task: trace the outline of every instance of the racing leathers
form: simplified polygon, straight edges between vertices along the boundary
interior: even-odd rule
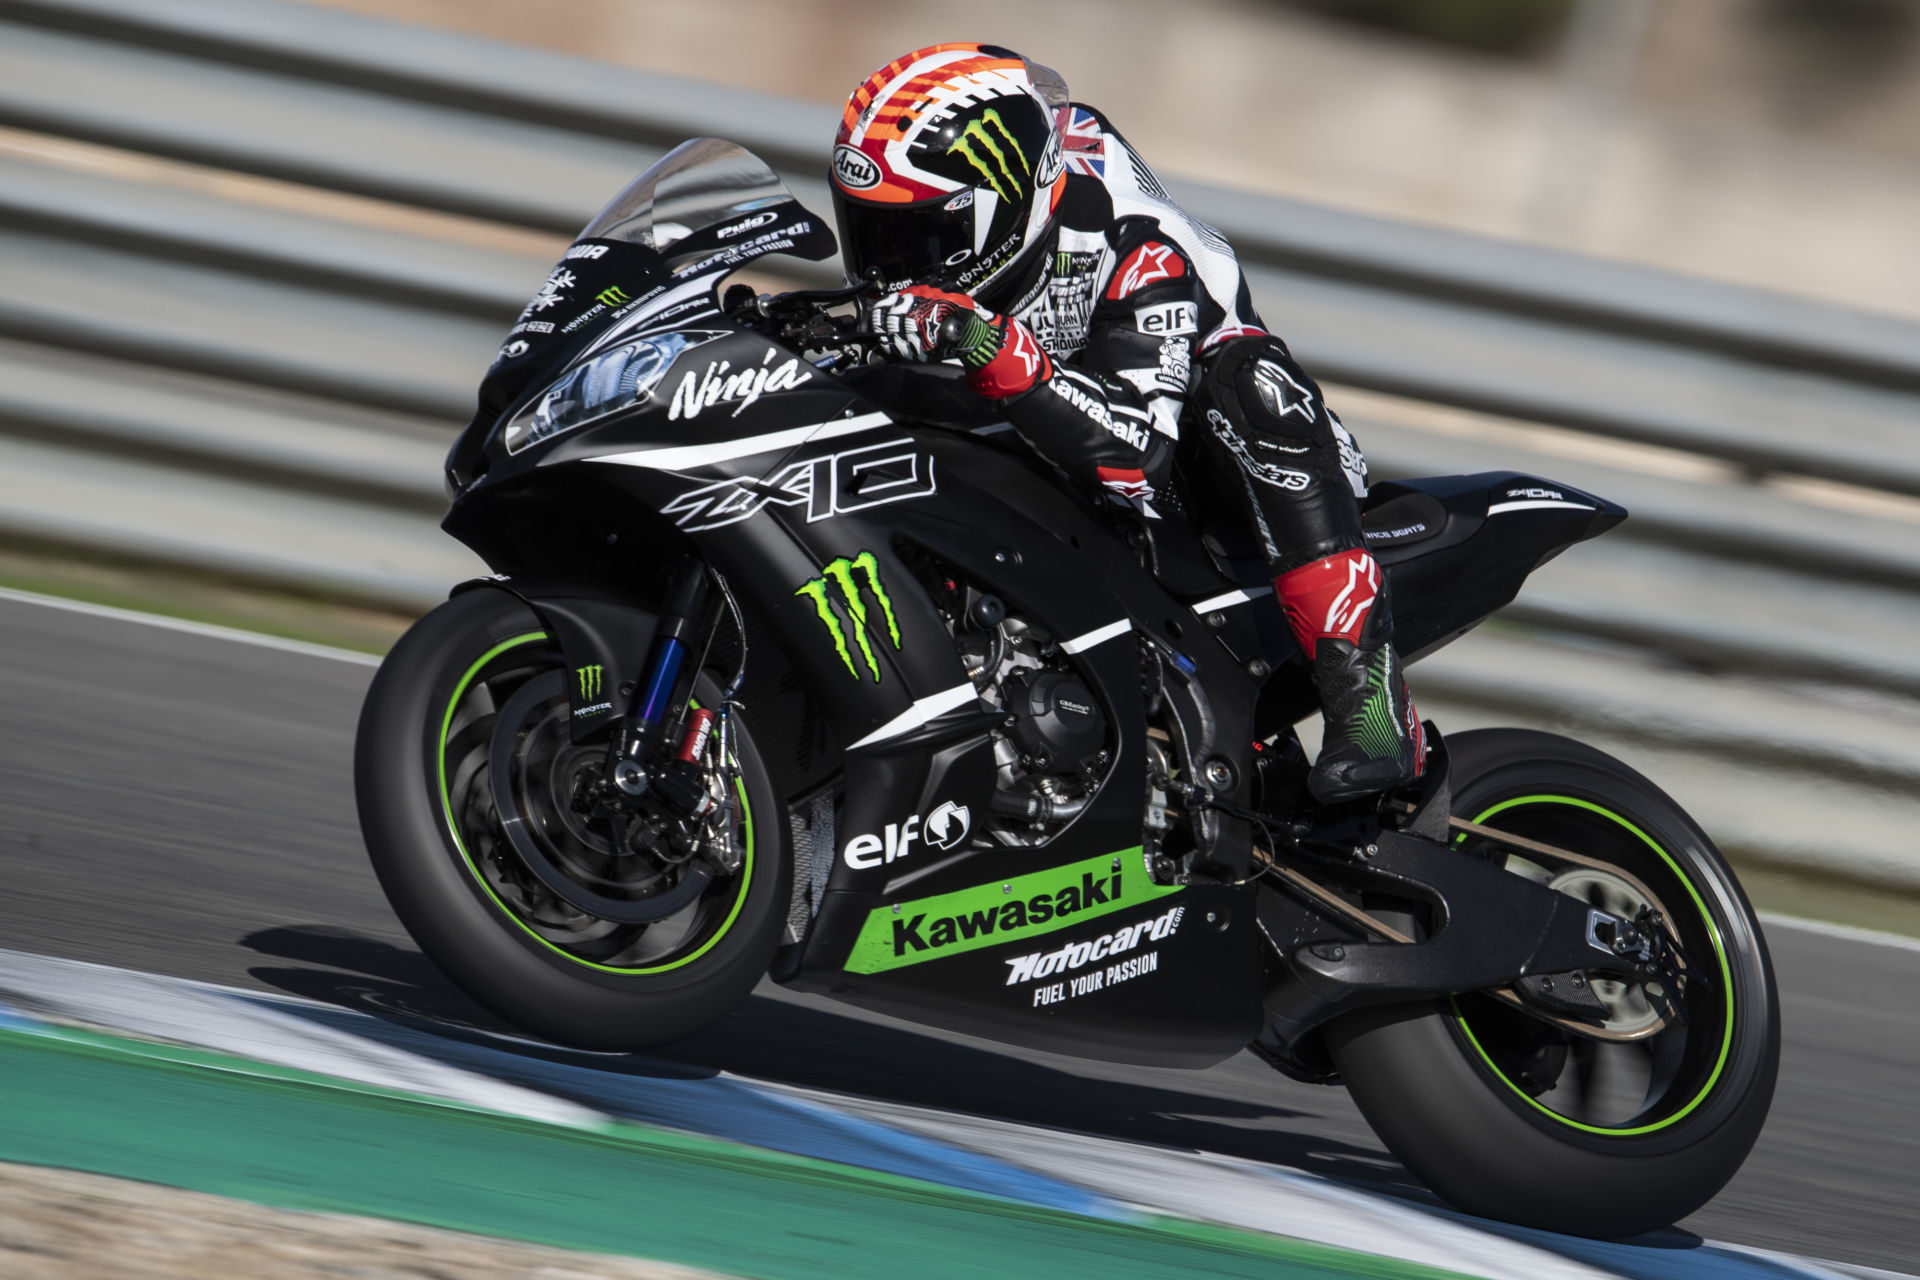
[[[1308,784],[1323,803],[1354,799],[1406,782],[1423,767],[1424,737],[1393,650],[1385,579],[1364,544],[1357,501],[1365,492],[1365,460],[1313,382],[1261,323],[1231,247],[1219,232],[1180,211],[1141,159],[1096,111],[1075,104],[1064,113],[1067,180],[1056,213],[1057,229],[1040,260],[979,299],[925,285],[899,290],[869,306],[865,325],[905,359],[961,359],[974,392],[1002,403],[1008,421],[1027,443],[1072,480],[1156,519],[1154,502],[1169,484],[1183,427],[1191,434],[1181,467],[1197,496],[1230,504],[1259,538],[1294,635],[1313,667],[1325,714],[1323,745]]]

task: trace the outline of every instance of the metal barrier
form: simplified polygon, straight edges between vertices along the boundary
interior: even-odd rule
[[[770,160],[810,207],[826,207],[823,165],[834,109],[272,0],[0,0],[0,126],[23,131],[0,161],[0,527],[16,539],[108,550],[414,610],[432,603],[473,561],[436,532],[439,458],[504,330],[563,242],[615,190],[670,145],[697,132],[731,136]],[[1650,658],[1697,677],[1696,715],[1580,693],[1564,712],[1511,691],[1464,646],[1421,666],[1421,685],[1450,703],[1594,725],[1647,751],[1696,751],[1920,805],[1920,723],[1908,701],[1920,691],[1920,324],[1550,251],[1171,180],[1176,199],[1233,239],[1265,316],[1320,378],[1369,393],[1345,414],[1383,475],[1515,467],[1607,494],[1635,513],[1619,533],[1548,568],[1505,618],[1583,645],[1564,659],[1631,692]],[[188,163],[154,179],[26,158],[30,133]],[[346,218],[223,188],[214,169],[365,198]],[[1774,730],[1756,733],[1722,704],[1771,684]],[[471,220],[421,231],[417,210]],[[820,280],[821,267],[791,263],[795,280]],[[1834,688],[1870,701],[1836,711]]]

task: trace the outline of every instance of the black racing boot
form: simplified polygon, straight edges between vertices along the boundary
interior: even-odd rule
[[[1324,723],[1322,746],[1308,779],[1309,791],[1323,804],[1339,803],[1383,792],[1412,781],[1424,769],[1425,737],[1401,670],[1401,664],[1390,641],[1366,647],[1337,639],[1320,640],[1312,674],[1322,699]]]
[[[1313,661],[1313,677],[1322,701],[1324,726],[1322,746],[1308,779],[1309,790],[1320,803],[1333,804],[1378,794],[1414,780],[1425,767],[1425,737],[1392,643],[1392,619],[1378,565],[1364,549],[1354,549],[1295,569],[1276,578],[1275,588],[1302,649]]]

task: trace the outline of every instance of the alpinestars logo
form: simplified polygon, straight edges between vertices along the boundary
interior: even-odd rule
[[[1254,377],[1256,389],[1265,406],[1277,417],[1296,415],[1311,423],[1315,415],[1313,391],[1293,377],[1284,367],[1265,359],[1256,362]]]
[[[848,646],[847,629],[835,607],[835,601],[850,620],[852,632],[868,671],[877,684],[881,681],[881,671],[868,638],[869,614],[856,573],[885,620],[887,633],[896,652],[901,648],[902,639],[892,604],[880,576],[877,558],[868,550],[851,559],[841,557],[824,566],[822,576],[802,584],[794,594],[811,600],[849,674],[857,680],[861,679]]]
[[[1118,268],[1106,292],[1107,299],[1116,301],[1127,297],[1147,286],[1163,280],[1179,278],[1186,274],[1186,264],[1174,246],[1152,240],[1135,250]]]
[[[1023,196],[1022,176],[1032,179],[1032,169],[1019,144],[996,110],[991,108],[965,126],[959,138],[947,149],[947,155],[958,154],[977,170],[1001,199],[1012,201]],[[1019,169],[1014,169],[1014,161],[1018,161]]]
[[[1322,630],[1328,636],[1357,634],[1378,594],[1379,576],[1378,562],[1370,555],[1362,551],[1349,554],[1346,560],[1347,582],[1329,604]]]
[[[1206,420],[1216,436],[1237,459],[1243,469],[1255,479],[1284,491],[1301,493],[1312,484],[1312,476],[1308,473],[1261,461],[1253,455],[1246,442],[1233,427],[1229,420],[1219,410],[1207,409]]]

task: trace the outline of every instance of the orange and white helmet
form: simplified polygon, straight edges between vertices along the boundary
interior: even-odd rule
[[[958,43],[932,46],[905,55],[872,74],[851,95],[843,114],[832,159],[832,185],[841,243],[850,278],[858,279],[875,269],[888,285],[933,284],[977,294],[1005,275],[1027,250],[1046,241],[1064,186],[1063,151],[1055,115],[1067,106],[1066,87],[1057,73],[998,46]]]

